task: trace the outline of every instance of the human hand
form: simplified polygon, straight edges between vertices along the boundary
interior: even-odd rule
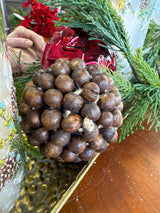
[[[37,61],[37,59],[38,59],[35,51],[34,48],[24,48],[26,49],[18,48],[9,48],[10,56],[10,61],[12,69],[13,74],[17,74],[24,71],[25,70],[29,67],[30,67],[32,63]]]
[[[43,37],[32,31],[22,26],[18,26],[15,30],[8,35],[6,39],[7,41],[8,46],[12,47],[13,48],[29,48],[34,47],[36,53],[38,58],[41,58],[45,47],[45,42],[43,38]]]
[[[43,37],[32,31],[21,26],[19,26],[11,33],[7,36],[6,40],[9,48],[10,54],[10,58],[13,74],[26,69],[29,65],[25,64],[27,63],[30,64],[37,60],[37,59],[41,59],[45,46],[45,42],[43,38]]]

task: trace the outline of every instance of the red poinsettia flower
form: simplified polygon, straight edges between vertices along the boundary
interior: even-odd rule
[[[28,2],[25,2],[23,3],[24,9],[28,7],[29,5],[34,4],[37,2],[34,0],[28,0]]]
[[[30,28],[32,20],[28,17],[30,16],[25,16],[23,21],[22,19],[21,22],[21,26],[23,26],[27,28]]]
[[[29,2],[24,2],[23,5],[24,9],[28,7],[31,3]]]
[[[42,3],[40,3],[34,0],[28,0],[28,2],[24,2],[24,8],[26,8],[31,5],[32,9],[29,16],[25,16],[24,19],[25,20],[22,20],[20,25],[25,26],[23,27],[29,28],[35,32],[45,37],[51,37],[55,30],[56,30],[54,22],[56,19],[56,21],[58,20],[57,13],[58,9],[56,7],[54,10],[50,10],[50,7],[46,6]]]

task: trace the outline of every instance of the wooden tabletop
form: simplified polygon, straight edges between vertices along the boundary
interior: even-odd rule
[[[123,142],[110,145],[107,151],[100,155],[89,171],[79,185],[62,209],[59,213],[160,213],[160,132],[156,133],[153,128],[151,131],[146,130],[139,130],[125,139]]]

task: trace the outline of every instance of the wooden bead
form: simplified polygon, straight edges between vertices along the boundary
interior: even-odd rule
[[[38,110],[28,110],[26,116],[26,121],[31,128],[39,128],[41,125],[40,115],[40,111]]]
[[[68,132],[64,131],[60,129],[61,130],[57,130],[54,134],[51,135],[51,142],[56,145],[62,146],[66,146],[69,142],[71,138],[71,134]]]
[[[71,93],[68,93],[64,96],[63,101],[63,105],[67,111],[68,110],[69,110],[73,112],[78,112],[81,108],[82,107],[84,102],[81,96],[73,93],[74,92],[69,92]]]
[[[75,135],[77,136],[73,136],[70,143],[69,142],[68,149],[74,153],[79,154],[83,152],[86,148],[86,141],[84,139],[83,140],[81,136]]]
[[[51,89],[47,90],[44,94],[43,99],[45,104],[56,109],[61,107],[62,102],[63,98],[63,96],[61,92],[55,89]]]
[[[42,107],[43,107],[43,91],[40,90],[36,88],[32,87],[28,87],[25,92],[24,94],[24,98],[23,96],[25,102],[32,108],[38,109]]]
[[[89,102],[93,102],[96,101],[100,92],[100,88],[99,87],[96,83],[92,82],[91,82],[84,84],[83,89],[81,94],[84,99],[85,100]]]
[[[86,148],[83,153],[82,153],[78,156],[82,159],[80,160],[87,161],[88,161],[94,157],[96,153],[94,149]]]
[[[108,80],[107,76],[103,73],[99,73],[101,74],[97,74],[93,75],[93,76],[91,81],[94,82],[99,86],[100,90],[101,93],[105,92],[108,88]]]
[[[59,128],[60,127],[60,123],[62,118],[62,115],[60,111],[55,109],[51,110],[44,110],[41,116],[41,121],[42,125],[48,129],[49,130],[55,130]]]
[[[86,67],[85,61],[79,58],[75,58],[71,60],[73,61],[70,62],[70,66],[71,70],[79,69],[83,68],[82,69]]]
[[[115,96],[113,93],[103,93],[100,98],[98,102],[98,106],[103,110],[109,111],[113,111],[115,108],[116,107]]]
[[[49,69],[52,74],[56,77],[61,74],[65,74],[69,75],[70,73],[69,61],[66,59],[57,59],[54,64],[51,65]]]
[[[76,159],[77,155],[69,150],[65,149],[66,150],[63,150],[62,154],[59,156],[66,162],[72,162]]]
[[[79,87],[83,86],[84,84],[89,82],[90,80],[90,76],[87,70],[85,69],[77,69],[73,71],[72,76],[71,76],[74,81],[75,85]]]
[[[64,118],[61,123],[61,126],[63,130],[68,132],[73,133],[77,131],[78,131],[78,130],[81,126],[81,117],[77,114],[70,114],[70,115]]]
[[[98,121],[97,120],[98,124],[99,124],[103,126],[105,128],[112,125],[113,121],[113,114],[111,112],[107,111],[103,111],[102,110],[101,115]]]
[[[65,74],[62,74],[58,75],[58,76],[55,81],[55,85],[57,88],[58,89],[63,93],[71,92],[74,88],[74,84],[73,80],[67,75]]]
[[[61,153],[63,150],[64,149],[60,146],[54,145],[53,143],[49,142],[47,143],[45,143],[40,146],[40,152],[41,152],[43,156],[48,157],[58,157]]]
[[[96,105],[98,104],[93,103],[89,103],[87,104],[86,104],[83,106],[81,110],[81,114],[83,118],[87,118],[91,120],[96,121],[100,118],[101,113],[100,108]]]

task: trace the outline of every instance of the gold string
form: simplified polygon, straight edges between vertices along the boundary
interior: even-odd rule
[[[8,49],[10,53],[11,54],[14,61],[19,71],[21,72],[21,66],[20,62],[21,56],[22,51],[18,52],[20,53],[18,55],[15,50],[13,48],[9,47],[8,48]]]

